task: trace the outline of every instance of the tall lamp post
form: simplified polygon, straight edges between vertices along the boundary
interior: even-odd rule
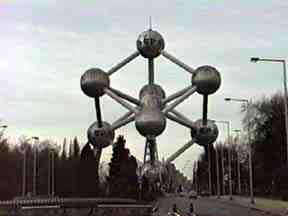
[[[233,193],[232,190],[232,175],[231,158],[231,149],[229,145],[228,152],[228,169],[229,185],[229,196],[231,201],[233,199],[232,194]],[[231,144],[230,135],[230,121],[214,121],[217,123],[221,123],[226,124],[227,128],[227,138],[228,144]],[[223,177],[224,179],[224,176]],[[223,186],[224,188],[224,185]]]
[[[34,139],[34,143],[33,147],[34,149],[33,165],[33,195],[36,196],[37,192],[37,151],[38,147],[35,144],[36,144],[35,142],[38,141],[39,143],[39,137],[34,136],[34,137],[31,138]]]
[[[22,182],[22,196],[25,196],[26,192],[26,169],[27,165],[25,164],[27,164],[26,159],[27,161],[26,156],[26,148],[24,148],[23,157],[23,167]],[[33,140],[37,137],[31,137],[27,139],[26,142],[30,141],[32,138]],[[35,158],[35,154],[34,157],[34,159],[36,162]]]
[[[283,68],[283,78],[284,96],[284,103],[285,121],[286,141],[286,161],[288,167],[288,112],[287,95],[287,84],[286,67],[286,61],[283,59],[278,59],[272,58],[274,59],[269,58],[265,58],[253,57],[249,59],[251,60],[250,61],[255,63],[260,62],[268,62],[281,63]]]
[[[238,186],[238,194],[241,194],[241,173],[240,160],[239,145],[239,136],[240,138],[239,134],[241,131],[242,130],[234,129],[236,130],[232,130],[237,134],[237,141],[236,145],[238,146],[238,151],[236,148],[237,156],[237,170]]]
[[[216,168],[217,184],[217,197],[219,200],[221,192],[220,191],[220,181],[219,166],[219,161],[218,152],[218,148],[216,144],[215,145],[215,153],[216,159],[215,157],[216,161]]]
[[[248,141],[249,149],[248,153],[249,159],[249,177],[250,195],[250,200],[251,204],[254,204],[255,202],[254,198],[253,185],[253,175],[252,158],[252,147],[250,130],[250,126],[248,123]],[[229,98],[225,98],[225,101],[233,101],[243,103],[245,103],[247,108],[248,108],[249,104],[249,101],[247,99]]]

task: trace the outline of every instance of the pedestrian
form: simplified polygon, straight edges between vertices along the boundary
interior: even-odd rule
[[[190,203],[189,208],[187,215],[188,216],[196,216],[195,211],[194,213],[194,208],[193,203]]]

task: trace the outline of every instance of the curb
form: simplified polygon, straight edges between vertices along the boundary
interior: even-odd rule
[[[240,206],[248,208],[255,211],[260,211],[273,216],[286,216],[288,215],[287,213],[285,214],[284,212],[284,214],[272,212],[271,210],[268,210],[261,208],[253,206],[252,206],[249,204],[245,204],[237,202],[233,202],[233,199],[232,201],[228,200],[226,200],[219,198],[221,199],[215,198],[211,198],[214,199],[218,201],[232,205]]]

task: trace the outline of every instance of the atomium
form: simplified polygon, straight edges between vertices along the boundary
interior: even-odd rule
[[[211,144],[216,141],[217,138],[219,133],[217,126],[214,121],[210,120],[207,120],[207,124],[205,125],[204,126],[203,121],[204,120],[200,119],[195,122],[195,126],[192,130],[191,128],[191,135],[195,140],[196,143],[202,146],[207,146]]]
[[[158,136],[165,130],[166,126],[166,119],[164,114],[160,111],[146,108],[137,113],[135,119],[135,125],[137,130],[142,136],[147,137],[156,137]]]
[[[99,127],[99,123],[96,121],[89,127],[87,133],[88,141],[95,147],[99,149],[108,147],[109,146],[112,144],[115,136],[115,132],[112,129],[110,124],[106,122],[102,122],[103,126],[101,127]]]
[[[196,91],[200,94],[204,95],[206,94],[207,95],[215,93],[219,88],[221,83],[221,79],[220,74],[217,70],[217,69],[211,66],[205,65],[206,66],[202,66],[196,69],[194,74],[192,76],[192,85],[194,85],[198,88],[197,89]]]
[[[94,98],[104,95],[104,89],[107,87],[109,87],[110,81],[109,77],[105,72],[98,68],[94,68],[87,70],[82,76],[80,82],[81,88],[84,93],[88,96]]]
[[[165,46],[165,43],[163,37],[156,31],[150,29],[147,31],[145,31],[139,35],[139,36],[136,43],[137,44],[137,48],[141,55],[146,58],[153,58],[158,57],[161,53]]]
[[[90,69],[83,74],[81,78],[81,90],[88,96],[94,98],[95,104],[97,121],[90,126],[87,133],[89,142],[98,150],[97,152],[101,155],[101,149],[113,144],[114,135],[116,130],[134,121],[137,132],[146,138],[144,158],[144,165],[145,171],[151,178],[160,172],[161,167],[159,164],[157,143],[155,138],[162,134],[166,127],[167,119],[175,122],[191,130],[191,140],[169,157],[164,163],[170,163],[180,155],[194,143],[204,146],[210,145],[217,139],[218,133],[217,127],[213,121],[208,120],[207,116],[208,112],[208,96],[216,92],[219,88],[221,84],[221,76],[217,69],[211,66],[206,65],[198,67],[194,69],[164,50],[165,46],[164,39],[161,34],[151,28],[140,34],[136,42],[137,47],[136,51],[110,69],[105,72],[101,69],[95,68]],[[144,84],[139,93],[139,97],[137,98],[118,90],[114,89],[110,86],[110,78],[113,74],[139,56],[141,56],[148,60],[148,83]],[[188,73],[191,80],[189,85],[170,95],[166,96],[165,92],[161,86],[155,82],[154,63],[154,58],[162,56],[183,69]],[[176,107],[196,92],[202,96],[203,104],[202,119],[195,122],[175,109]],[[102,121],[102,115],[100,103],[100,96],[107,95],[128,111],[114,121],[111,125],[106,122]]]

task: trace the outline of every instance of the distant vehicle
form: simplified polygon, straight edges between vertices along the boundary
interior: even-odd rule
[[[180,216],[180,214],[173,212],[168,212],[168,216]]]
[[[191,199],[197,199],[197,192],[192,190],[192,192],[191,190],[188,194],[188,198]]]
[[[185,192],[180,192],[179,195],[181,197],[186,197],[187,195],[187,193]]]
[[[200,195],[205,197],[210,196],[210,192],[208,191],[202,191],[201,190]]]

